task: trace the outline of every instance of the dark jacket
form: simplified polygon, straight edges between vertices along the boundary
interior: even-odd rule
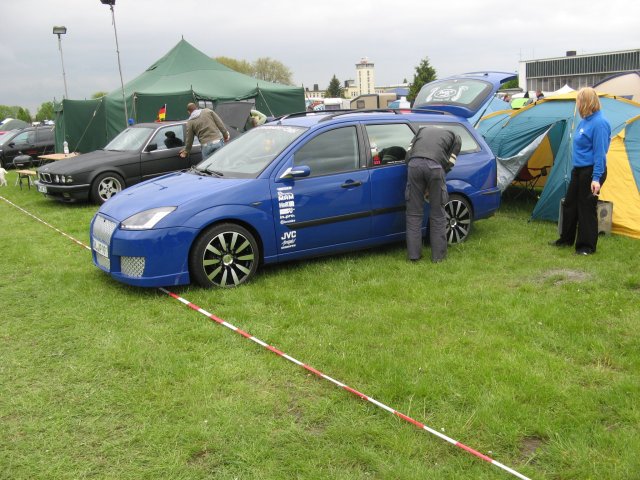
[[[461,140],[460,136],[447,129],[439,127],[426,126],[420,128],[412,140],[406,155],[407,161],[415,157],[427,158],[438,162],[447,173],[451,170],[455,164],[456,160],[461,148]]]

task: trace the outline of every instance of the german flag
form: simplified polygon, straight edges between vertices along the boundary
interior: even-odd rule
[[[164,121],[166,118],[166,104],[159,109],[156,121],[159,122]]]

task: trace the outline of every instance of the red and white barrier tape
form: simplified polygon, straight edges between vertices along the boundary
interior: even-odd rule
[[[340,382],[310,366],[294,358],[239,328],[210,313],[178,295],[163,288],[159,288],[159,290],[190,308],[207,317],[211,320],[231,330],[289,361],[349,392],[416,426],[481,459],[523,480],[530,480],[528,477],[458,441],[453,439],[402,413]],[[56,228],[3,197],[0,198],[23,212],[34,219],[49,227],[83,247],[90,250],[92,249],[87,245]]]
[[[523,480],[530,480],[529,478],[491,458],[459,442],[378,401],[340,382],[310,366],[294,358],[231,324],[212,314],[174,293],[162,288],[158,289],[184,304],[190,308],[206,316],[211,320],[231,330],[295,364],[353,394],[397,416],[421,429],[425,430],[491,464],[496,466],[513,475]]]

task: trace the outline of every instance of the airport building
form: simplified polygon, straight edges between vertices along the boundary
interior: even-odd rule
[[[567,51],[566,56],[562,57],[520,61],[518,75],[520,88],[525,91],[555,91],[566,85],[576,90],[583,87],[592,86],[613,75],[627,73],[640,70],[640,49],[578,55],[576,51]]]

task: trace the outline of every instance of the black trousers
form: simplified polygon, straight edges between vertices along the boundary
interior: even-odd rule
[[[597,197],[592,194],[591,189],[593,166],[574,167],[571,174],[571,178],[563,205],[563,219],[560,238],[561,242],[568,245],[575,245],[576,251],[585,250],[591,253],[596,251],[598,236]],[[606,170],[601,179],[601,186],[606,178]]]
[[[444,207],[448,201],[448,195],[446,186],[444,169],[437,161],[420,157],[414,157],[408,161],[408,175],[405,195],[406,203],[406,235],[408,258],[415,261],[421,257],[422,247],[422,228],[424,213],[425,194],[427,192],[430,206],[429,215],[429,224],[431,255],[432,261],[439,261],[445,258],[447,254],[447,246],[446,231],[447,221]]]

